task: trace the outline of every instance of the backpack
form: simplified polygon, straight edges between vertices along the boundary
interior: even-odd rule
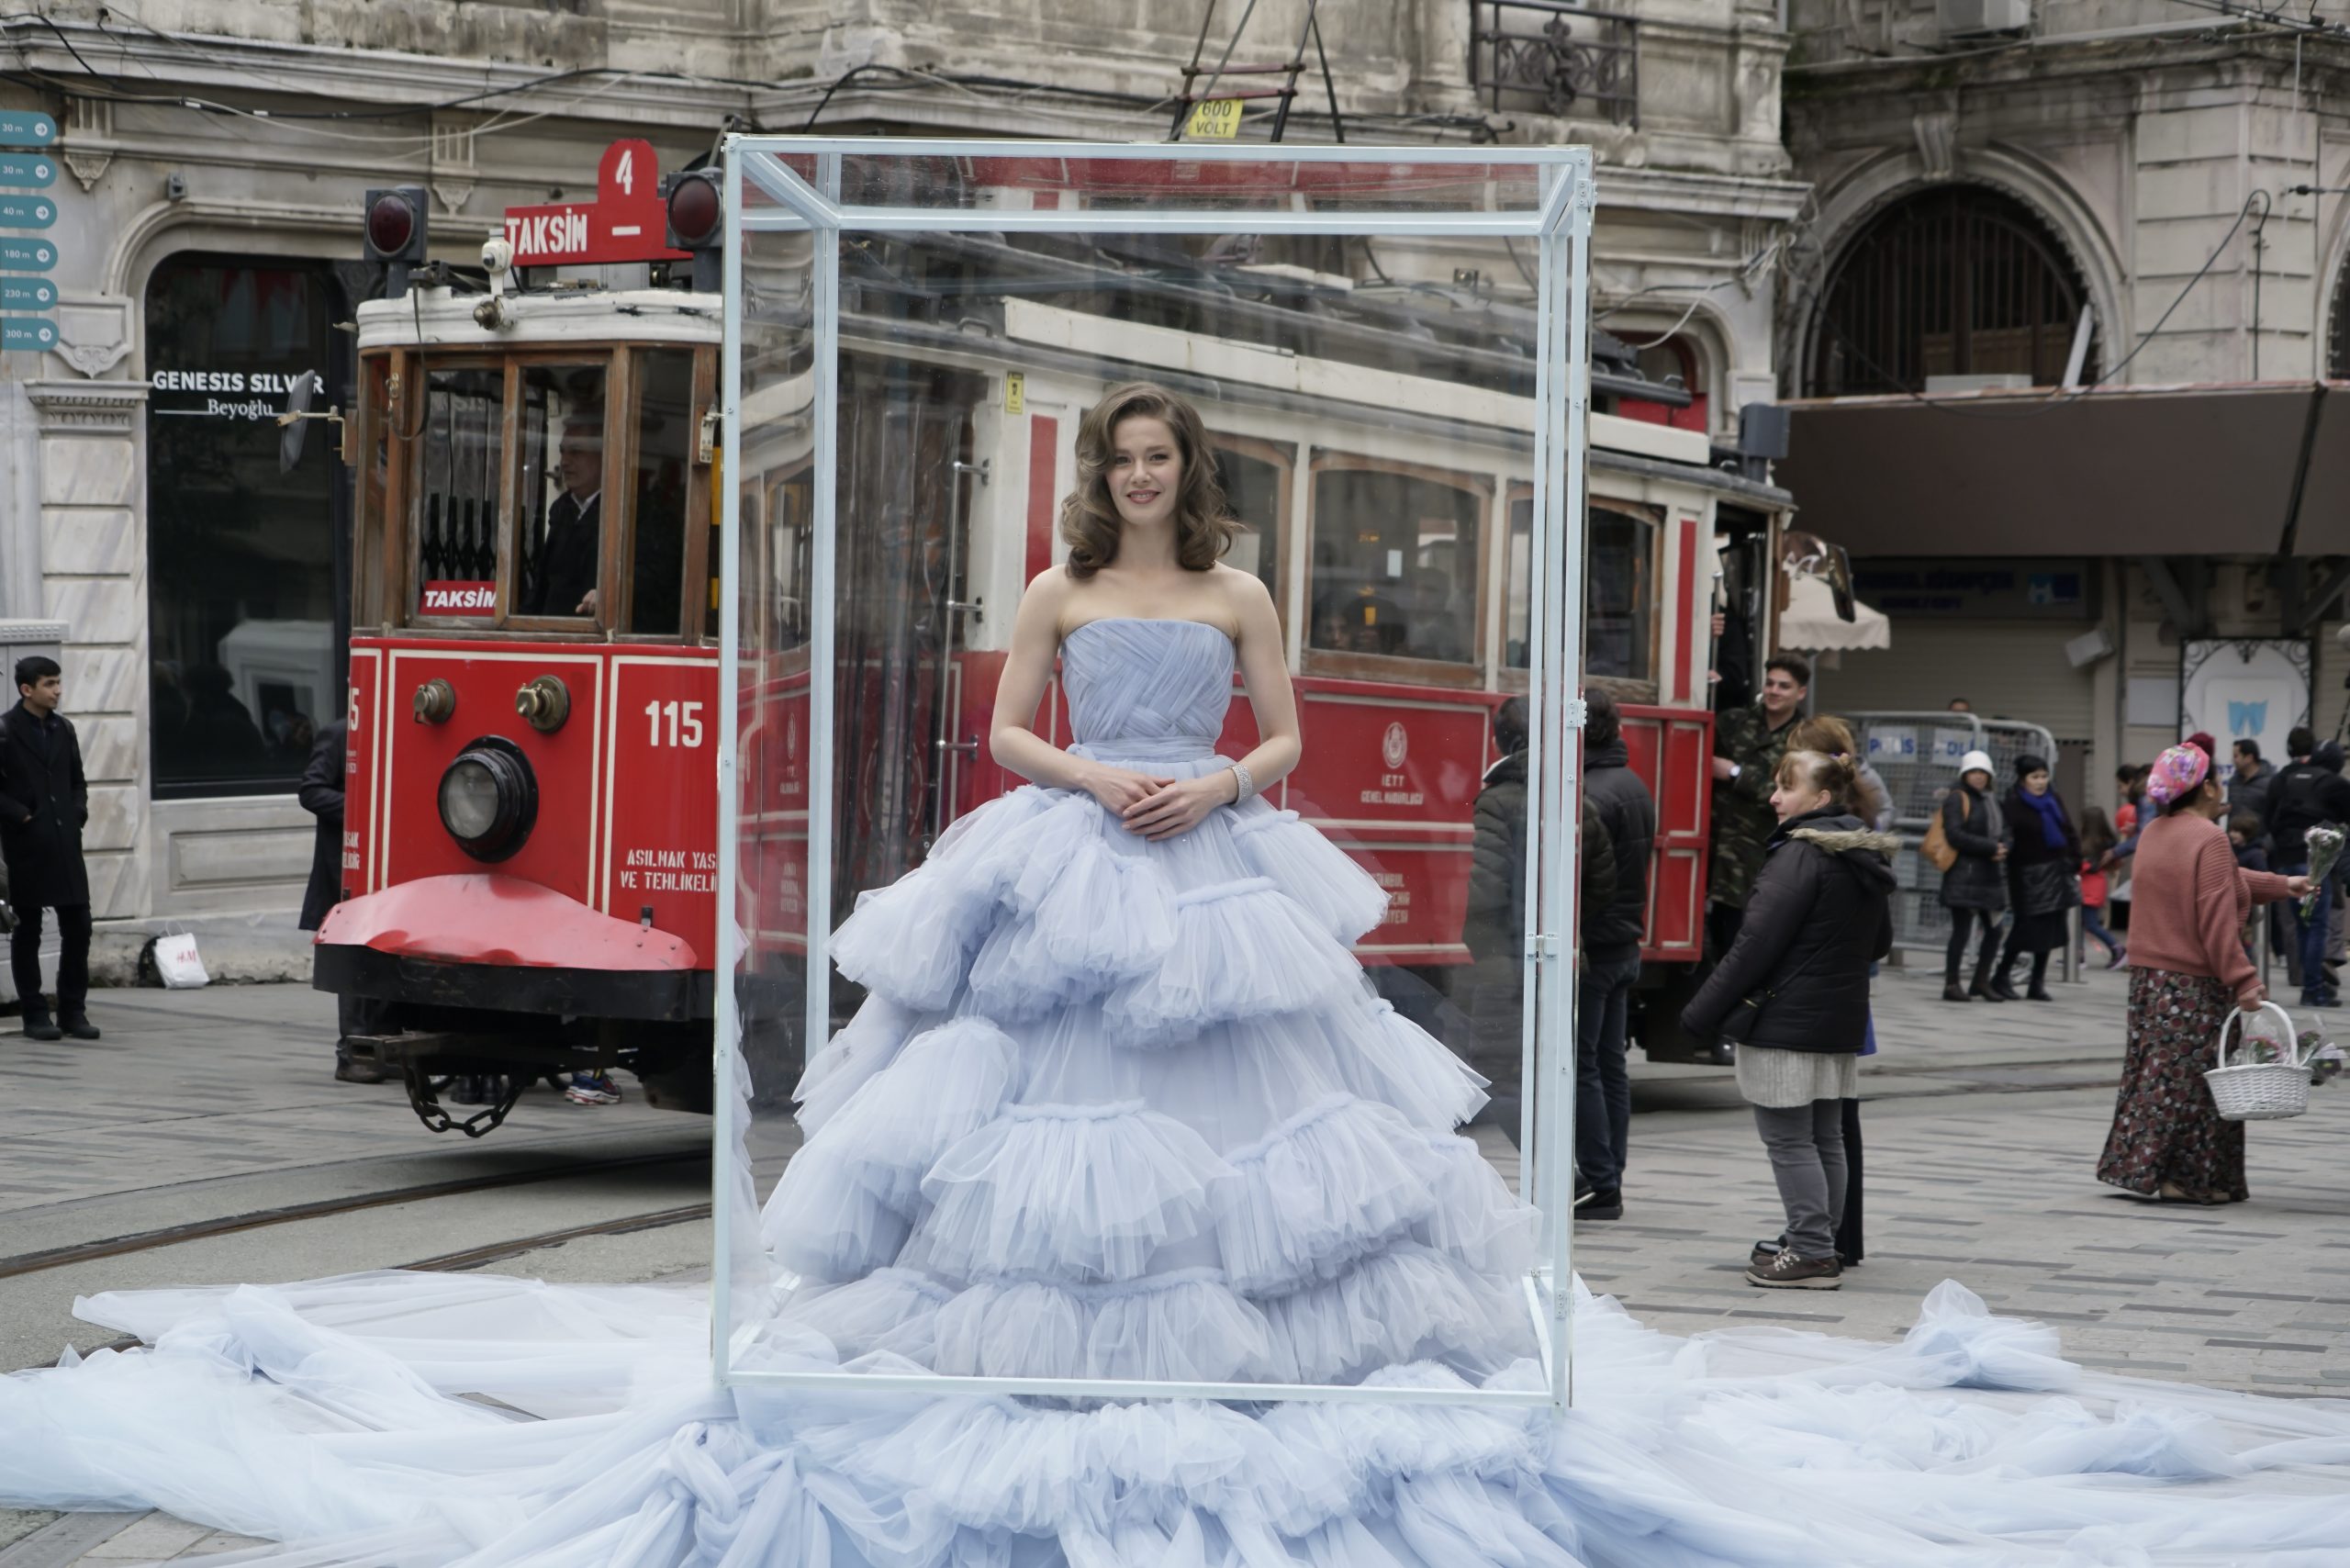
[[[1945,826],[1945,812],[1939,804],[1920,843],[1920,852],[1938,871],[1947,872],[1954,866],[1959,857],[1959,852],[1947,836]]]

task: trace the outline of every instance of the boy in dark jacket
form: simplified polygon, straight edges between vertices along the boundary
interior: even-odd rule
[[[80,837],[88,819],[87,789],[74,726],[57,711],[62,698],[62,669],[55,660],[34,655],[19,660],[14,671],[21,700],[0,716],[0,853],[6,859],[12,902],[20,921],[10,937],[12,977],[23,1008],[24,1035],[36,1040],[96,1040],[100,1034],[85,1015],[92,903]],[[42,992],[39,954],[44,908],[56,911],[62,944],[57,976],[57,1014],[53,1020]]]
[[[1646,784],[1630,769],[1617,708],[1606,692],[1588,693],[1584,746],[1585,854],[1595,859],[1602,848],[1611,853],[1615,870],[1613,896],[1603,902],[1591,900],[1588,887],[1581,920],[1583,958],[1578,1014],[1575,1152],[1579,1179],[1590,1196],[1577,1212],[1585,1219],[1610,1220],[1622,1217],[1621,1188],[1628,1135],[1628,994],[1639,975],[1647,913],[1648,875],[1656,826],[1656,805]]]

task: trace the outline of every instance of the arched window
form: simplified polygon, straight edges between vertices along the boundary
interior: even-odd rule
[[[2020,202],[1987,187],[1949,185],[1904,198],[1874,218],[1837,260],[1824,292],[1813,351],[1809,390],[1816,396],[1925,391],[1928,377],[2022,374],[2036,386],[2061,384],[2087,294],[2048,226]],[[2095,380],[2098,345],[2093,340],[2081,373],[2084,382]]]

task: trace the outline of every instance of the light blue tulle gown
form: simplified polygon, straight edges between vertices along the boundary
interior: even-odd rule
[[[292,1544],[249,1558],[287,1568],[2131,1568],[2188,1563],[2337,1568],[2350,1560],[2350,1403],[2271,1400],[2087,1372],[2061,1360],[2053,1330],[1993,1316],[1955,1282],[1935,1289],[1897,1346],[1763,1329],[1680,1338],[1643,1329],[1611,1301],[1574,1295],[1575,1407],[1128,1403],[711,1388],[701,1292],[384,1272],[286,1285],[98,1295],[81,1315],[152,1345],[0,1380],[0,1504],[150,1508]],[[765,1209],[763,1238],[786,1271],[770,1316],[746,1327],[735,1362],[752,1368],[1537,1386],[1518,1290],[1533,1222],[1452,1128],[1481,1102],[1476,1081],[1371,996],[1345,946],[1380,917],[1379,889],[1312,830],[1259,801],[1219,811],[1181,838],[1146,844],[1081,794],[1024,788],[970,816],[901,883],[867,896],[837,936],[838,961],[872,998],[809,1067],[800,1112],[809,1137]],[[1080,747],[1164,776],[1210,772],[1234,661],[1223,633],[1192,622],[1114,620],[1079,628],[1062,652]]]
[[[1379,923],[1387,900],[1378,884],[1295,814],[1258,799],[1214,811],[1187,834],[1142,839],[1086,793],[1024,787],[964,818],[913,874],[865,898],[837,935],[834,961],[871,999],[805,1075],[800,1118],[808,1137],[766,1207],[764,1235],[778,1261],[808,1282],[782,1318],[820,1328],[845,1355],[884,1350],[946,1373],[1351,1383],[1378,1369],[1427,1359],[1478,1378],[1533,1353],[1523,1288],[1536,1223],[1456,1127],[1483,1103],[1482,1080],[1374,994],[1348,946]],[[1232,690],[1233,647],[1222,630],[1191,621],[1106,619],[1077,627],[1062,652],[1076,754],[1164,777],[1196,778],[1230,766],[1214,753]]]

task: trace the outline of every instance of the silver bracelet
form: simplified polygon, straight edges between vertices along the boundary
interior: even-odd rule
[[[1237,780],[1237,791],[1233,804],[1237,805],[1247,799],[1255,792],[1255,786],[1251,773],[1245,764],[1237,762],[1229,766]]]

